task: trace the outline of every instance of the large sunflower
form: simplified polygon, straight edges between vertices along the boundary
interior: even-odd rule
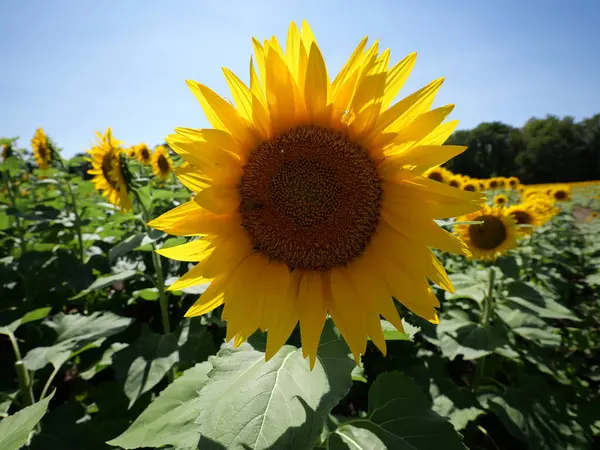
[[[498,256],[510,249],[516,247],[516,223],[513,217],[509,215],[506,208],[500,208],[484,206],[481,210],[468,214],[457,219],[460,222],[467,222],[476,221],[484,223],[472,224],[459,224],[454,227],[454,232],[467,243],[474,259],[480,259],[493,260]]]
[[[104,136],[96,132],[98,143],[87,152],[91,155],[90,161],[93,167],[87,172],[94,176],[91,180],[97,190],[101,191],[104,196],[113,204],[120,207],[125,212],[132,209],[132,204],[128,194],[127,176],[124,151],[120,146],[120,141],[114,139],[112,135],[112,131],[109,127]]]
[[[510,207],[507,209],[507,213],[512,216],[516,223],[517,227],[517,232],[521,234],[528,235],[532,233],[535,227],[542,225],[544,221],[541,213],[530,203],[522,203]],[[524,225],[526,226],[519,226]]]
[[[172,168],[172,163],[169,155],[168,150],[165,146],[161,145],[155,149],[152,155],[152,168],[155,175],[163,180],[167,178],[171,172]]]
[[[151,152],[147,145],[144,143],[142,143],[135,146],[134,146],[137,159],[143,164],[150,164],[152,159]]]
[[[42,128],[38,128],[31,142],[34,157],[40,169],[48,169],[52,160],[52,149],[46,136]]]
[[[284,52],[275,37],[263,43],[253,40],[258,70],[250,63],[250,88],[228,69],[223,69],[237,108],[200,83],[187,82],[215,129],[178,129],[166,142],[189,163],[174,170],[183,184],[197,193],[194,199],[149,222],[153,227],[175,235],[204,237],[183,245],[159,251],[162,256],[198,264],[169,288],[175,290],[206,282],[212,283],[185,316],[202,315],[224,303],[222,317],[228,321],[226,338],[239,345],[257,329],[267,330],[266,359],[273,357],[299,321],[303,352],[314,365],[320,335],[327,313],[332,317],[358,361],[370,337],[384,354],[387,348],[380,324],[380,314],[400,330],[402,325],[392,296],[419,315],[436,324],[438,301],[425,277],[446,289],[453,290],[443,267],[428,247],[467,254],[465,244],[437,226],[434,220],[477,210],[482,200],[480,194],[458,190],[423,177],[424,172],[463,152],[465,147],[441,145],[456,127],[456,122],[442,123],[452,106],[429,110],[443,80],[436,80],[390,107],[413,67],[416,55],[412,54],[389,69],[389,49],[379,54],[377,42],[368,49],[364,38],[332,83],[309,24],[303,23],[300,32],[292,22]]]

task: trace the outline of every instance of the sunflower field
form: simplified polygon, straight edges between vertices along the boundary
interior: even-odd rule
[[[331,79],[310,27],[291,25],[284,51],[275,38],[255,45],[249,86],[224,68],[233,97],[230,103],[199,82],[187,82],[214,129],[179,128],[160,145],[122,143],[110,128],[98,136],[83,157],[63,158],[59,142],[40,127],[32,135],[30,149],[16,138],[0,138],[0,450],[35,449],[391,449],[408,450],[445,449],[592,449],[600,440],[600,181],[525,185],[516,177],[473,178],[450,171],[446,163],[467,148],[444,143],[456,129],[457,121],[444,122],[454,105],[430,109],[442,81],[438,80],[394,103],[414,64],[414,53],[390,67],[388,53],[362,41],[338,74]]]

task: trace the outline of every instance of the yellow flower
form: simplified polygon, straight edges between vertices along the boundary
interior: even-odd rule
[[[531,207],[538,215],[542,223],[545,223],[552,219],[560,210],[555,206],[552,198],[545,195],[540,195],[538,196],[531,196],[527,199],[525,203]]]
[[[598,217],[599,217],[600,213],[596,211],[591,211],[585,221],[587,222],[591,222],[592,221]]]
[[[508,181],[505,177],[497,177],[496,179],[497,183],[497,187],[500,189],[503,189],[507,187]]]
[[[520,182],[518,178],[513,176],[507,179],[507,185],[512,189],[518,189]]]
[[[274,36],[263,45],[254,40],[258,74],[251,63],[249,88],[228,69],[223,69],[236,107],[200,83],[187,82],[215,129],[200,130],[181,128],[166,141],[188,164],[174,170],[183,184],[198,194],[191,200],[150,222],[150,226],[174,235],[204,237],[185,244],[158,251],[166,257],[198,264],[169,288],[175,290],[206,282],[212,283],[185,316],[199,316],[223,304],[222,318],[227,320],[227,339],[239,345],[258,329],[267,330],[266,359],[270,358],[279,350],[299,321],[303,352],[313,367],[324,320],[329,313],[347,342],[357,362],[365,352],[368,336],[384,354],[387,348],[380,324],[380,314],[399,329],[403,328],[392,297],[432,323],[438,323],[438,301],[426,279],[452,291],[448,276],[429,246],[456,253],[468,253],[463,243],[436,225],[435,220],[477,210],[483,199],[478,193],[465,192],[428,179],[422,174],[464,151],[465,147],[442,145],[457,125],[455,121],[442,124],[452,105],[429,110],[443,80],[437,80],[390,107],[414,65],[416,54],[411,54],[388,70],[390,50],[379,53],[377,42],[368,49],[366,37],[331,83],[323,57],[307,22],[300,29],[292,22],[284,52]]]
[[[143,164],[150,164],[151,162],[151,154],[150,150],[145,143],[142,143],[135,146],[134,146],[136,154],[137,159]]]
[[[120,141],[113,138],[111,128],[108,128],[104,136],[96,132],[98,143],[87,152],[92,156],[89,160],[92,165],[92,169],[87,172],[94,176],[91,180],[97,190],[101,191],[102,195],[106,197],[110,203],[120,207],[125,212],[132,209],[132,204],[128,194],[127,175],[123,151],[120,145]]]
[[[11,144],[9,143],[4,143],[6,144],[2,144],[2,160],[3,162],[13,155],[13,149]]]
[[[483,191],[486,190],[487,186],[485,180],[477,180],[479,191]]]
[[[516,224],[514,219],[507,212],[507,208],[499,208],[484,206],[481,210],[461,217],[456,220],[460,222],[481,221],[484,223],[476,224],[471,224],[455,225],[454,232],[468,245],[474,259],[494,260],[500,255],[516,246]]]
[[[126,150],[126,153],[128,157],[133,159],[137,158],[137,150],[136,146],[133,146]]]
[[[508,197],[507,196],[503,194],[499,194],[499,195],[494,196],[493,201],[494,205],[497,206],[503,206],[507,205],[508,201]]]
[[[571,199],[571,194],[570,187],[567,185],[562,185],[552,189],[551,192],[552,197],[557,201],[562,202],[570,201]]]
[[[487,188],[493,190],[498,188],[498,180],[495,178],[491,178],[487,180]]]
[[[40,169],[48,169],[52,160],[52,150],[49,144],[47,137],[44,132],[43,128],[38,128],[31,142],[32,146],[33,152],[34,157]]]
[[[479,186],[477,180],[469,179],[465,181],[464,181],[462,185],[462,189],[466,191],[476,192],[477,191]]]
[[[463,178],[461,175],[455,174],[448,179],[447,184],[452,187],[457,188],[462,188],[463,182]]]
[[[160,178],[164,180],[168,177],[171,171],[172,167],[172,163],[169,154],[168,149],[164,146],[161,145],[155,149],[152,155],[152,168],[155,175]]]
[[[430,179],[437,182],[444,183],[446,182],[449,175],[448,171],[441,167],[433,167],[425,172],[425,176]]]
[[[538,227],[544,223],[543,217],[540,212],[538,212],[532,203],[523,203],[512,206],[507,209],[508,214],[512,216],[516,223],[517,227],[517,232],[524,235],[529,235],[534,231],[534,227]],[[518,226],[520,225],[528,225],[526,226]]]

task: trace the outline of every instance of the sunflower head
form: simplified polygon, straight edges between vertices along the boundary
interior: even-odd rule
[[[457,219],[460,222],[470,222],[472,221],[483,222],[478,224],[459,224],[454,227],[454,231],[468,246],[474,259],[495,260],[497,257],[516,246],[516,223],[512,216],[509,215],[506,208],[500,208],[484,206],[481,210],[468,214]]]
[[[600,217],[600,213],[597,211],[591,211],[586,219],[586,222],[591,222],[599,217]]]
[[[142,143],[135,146],[135,153],[138,160],[139,161],[143,164],[150,164],[152,159],[151,151],[145,143]]]
[[[8,142],[9,143],[4,143],[1,145],[1,149],[2,161],[4,162],[14,154],[12,143]]]
[[[53,159],[53,154],[54,150],[42,128],[38,128],[31,142],[34,157],[40,169],[45,169],[49,168],[51,163]]]
[[[477,181],[478,185],[479,191],[483,191],[486,190],[487,186],[485,180],[479,180]]]
[[[555,201],[559,202],[563,202],[570,201],[571,199],[571,192],[569,186],[565,185],[563,185],[552,189],[551,194]]]
[[[487,188],[493,190],[498,188],[499,187],[497,178],[491,178],[487,180]]]
[[[153,173],[158,177],[163,180],[167,179],[172,169],[172,164],[171,159],[169,155],[168,148],[163,145],[156,147],[152,155],[152,165]]]
[[[512,189],[518,189],[520,182],[518,178],[514,176],[512,176],[507,179],[507,186]]]
[[[429,247],[467,254],[465,244],[440,228],[433,220],[478,210],[483,197],[478,193],[462,191],[429,179],[424,173],[464,151],[464,147],[442,145],[456,127],[456,122],[442,123],[452,109],[451,105],[429,110],[442,81],[437,80],[397,103],[393,103],[416,61],[413,53],[389,69],[389,50],[379,54],[378,44],[368,47],[365,37],[337,76],[331,78],[309,25],[304,22],[299,30],[293,22],[283,47],[275,37],[262,43],[253,41],[258,71],[251,62],[249,87],[228,69],[223,69],[232,93],[233,105],[202,84],[189,81],[188,85],[201,104],[214,129],[179,128],[165,140],[187,163],[174,171],[183,184],[196,193],[194,199],[150,222],[150,226],[174,235],[203,237],[180,246],[159,251],[162,256],[198,264],[169,288],[173,291],[208,281],[211,285],[185,315],[198,316],[224,304],[222,316],[227,322],[227,339],[241,345],[256,329],[267,330],[266,358],[271,358],[285,342],[299,321],[303,352],[314,365],[321,331],[328,313],[348,343],[357,361],[365,351],[368,337],[384,352],[386,347],[380,324],[380,314],[398,328],[402,327],[393,297],[424,318],[437,324],[437,300],[426,278],[446,289],[452,289],[448,277]]]
[[[93,167],[87,172],[93,176],[92,181],[95,188],[101,192],[107,198],[110,203],[120,207],[125,212],[132,209],[132,204],[129,195],[129,191],[131,187],[131,176],[127,168],[125,157],[123,150],[120,146],[120,141],[114,139],[112,135],[112,131],[110,127],[103,136],[97,132],[97,144],[87,151],[92,156],[89,160]]]
[[[541,226],[544,222],[543,214],[536,209],[532,203],[523,203],[512,206],[507,209],[508,214],[510,214],[516,223],[518,233],[524,235],[528,235],[532,233],[535,227]]]
[[[478,184],[477,180],[470,179],[466,179],[468,180],[464,181],[461,187],[463,190],[468,191],[474,192],[478,191],[479,184]]]
[[[132,159],[136,159],[137,157],[137,150],[136,146],[133,146],[131,147],[125,151],[125,153],[128,157]]]
[[[425,172],[425,176],[430,179],[441,183],[445,183],[447,180],[449,175],[448,173],[444,168],[440,167],[435,167],[430,169]]]
[[[463,178],[461,175],[455,174],[450,177],[447,182],[448,185],[455,188],[462,188],[463,184]]]
[[[500,189],[504,189],[506,188],[508,184],[508,180],[504,177],[497,177],[496,179],[497,183],[497,187]]]
[[[499,207],[506,206],[508,203],[508,198],[507,196],[503,194],[499,194],[499,195],[494,196],[493,201],[494,205]]]

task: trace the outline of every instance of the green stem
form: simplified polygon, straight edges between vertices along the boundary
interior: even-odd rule
[[[483,300],[483,309],[480,321],[480,325],[486,329],[489,325],[493,310],[493,294],[495,278],[495,273],[493,265],[490,265],[488,274],[489,280],[488,291]],[[473,392],[479,386],[483,378],[485,366],[485,355],[476,362],[476,370],[472,386]]]
[[[162,264],[159,256],[156,252],[156,247],[153,241],[151,244],[152,249],[151,254],[156,276],[156,285],[159,295],[159,305],[160,307],[163,331],[166,334],[170,333],[170,327],[168,305],[168,300],[165,289]],[[147,224],[151,219],[150,214],[146,206],[143,202],[137,190],[134,189],[133,192],[135,197],[141,208],[144,219],[144,224],[148,234],[150,230]],[[168,373],[169,382],[173,381],[175,377],[175,368],[173,367]]]
[[[33,405],[35,402],[30,375],[27,369],[25,368],[17,341],[13,333],[9,331],[8,336],[11,342],[15,356],[15,369],[17,373],[18,381],[23,403],[27,406]]]
[[[40,399],[44,399],[46,396],[47,392],[50,387],[52,382],[58,373],[61,366],[56,366],[53,371],[50,375],[45,384],[40,396]]]
[[[71,187],[70,179],[65,184],[68,194],[70,198],[70,205],[75,216],[75,226],[78,240],[79,258],[82,263],[84,262],[84,246],[83,242],[82,233],[81,219],[77,208],[77,204],[76,197]],[[58,160],[64,172],[64,173],[68,173],[67,172],[63,159],[59,157]]]
[[[16,199],[14,191],[14,187],[11,181],[10,176],[7,172],[4,177],[5,184],[9,197],[11,207],[18,213],[18,207],[17,209]],[[21,253],[22,254],[26,253],[26,248],[25,231],[22,224],[20,217],[16,213],[14,218],[16,227],[19,233]]]

